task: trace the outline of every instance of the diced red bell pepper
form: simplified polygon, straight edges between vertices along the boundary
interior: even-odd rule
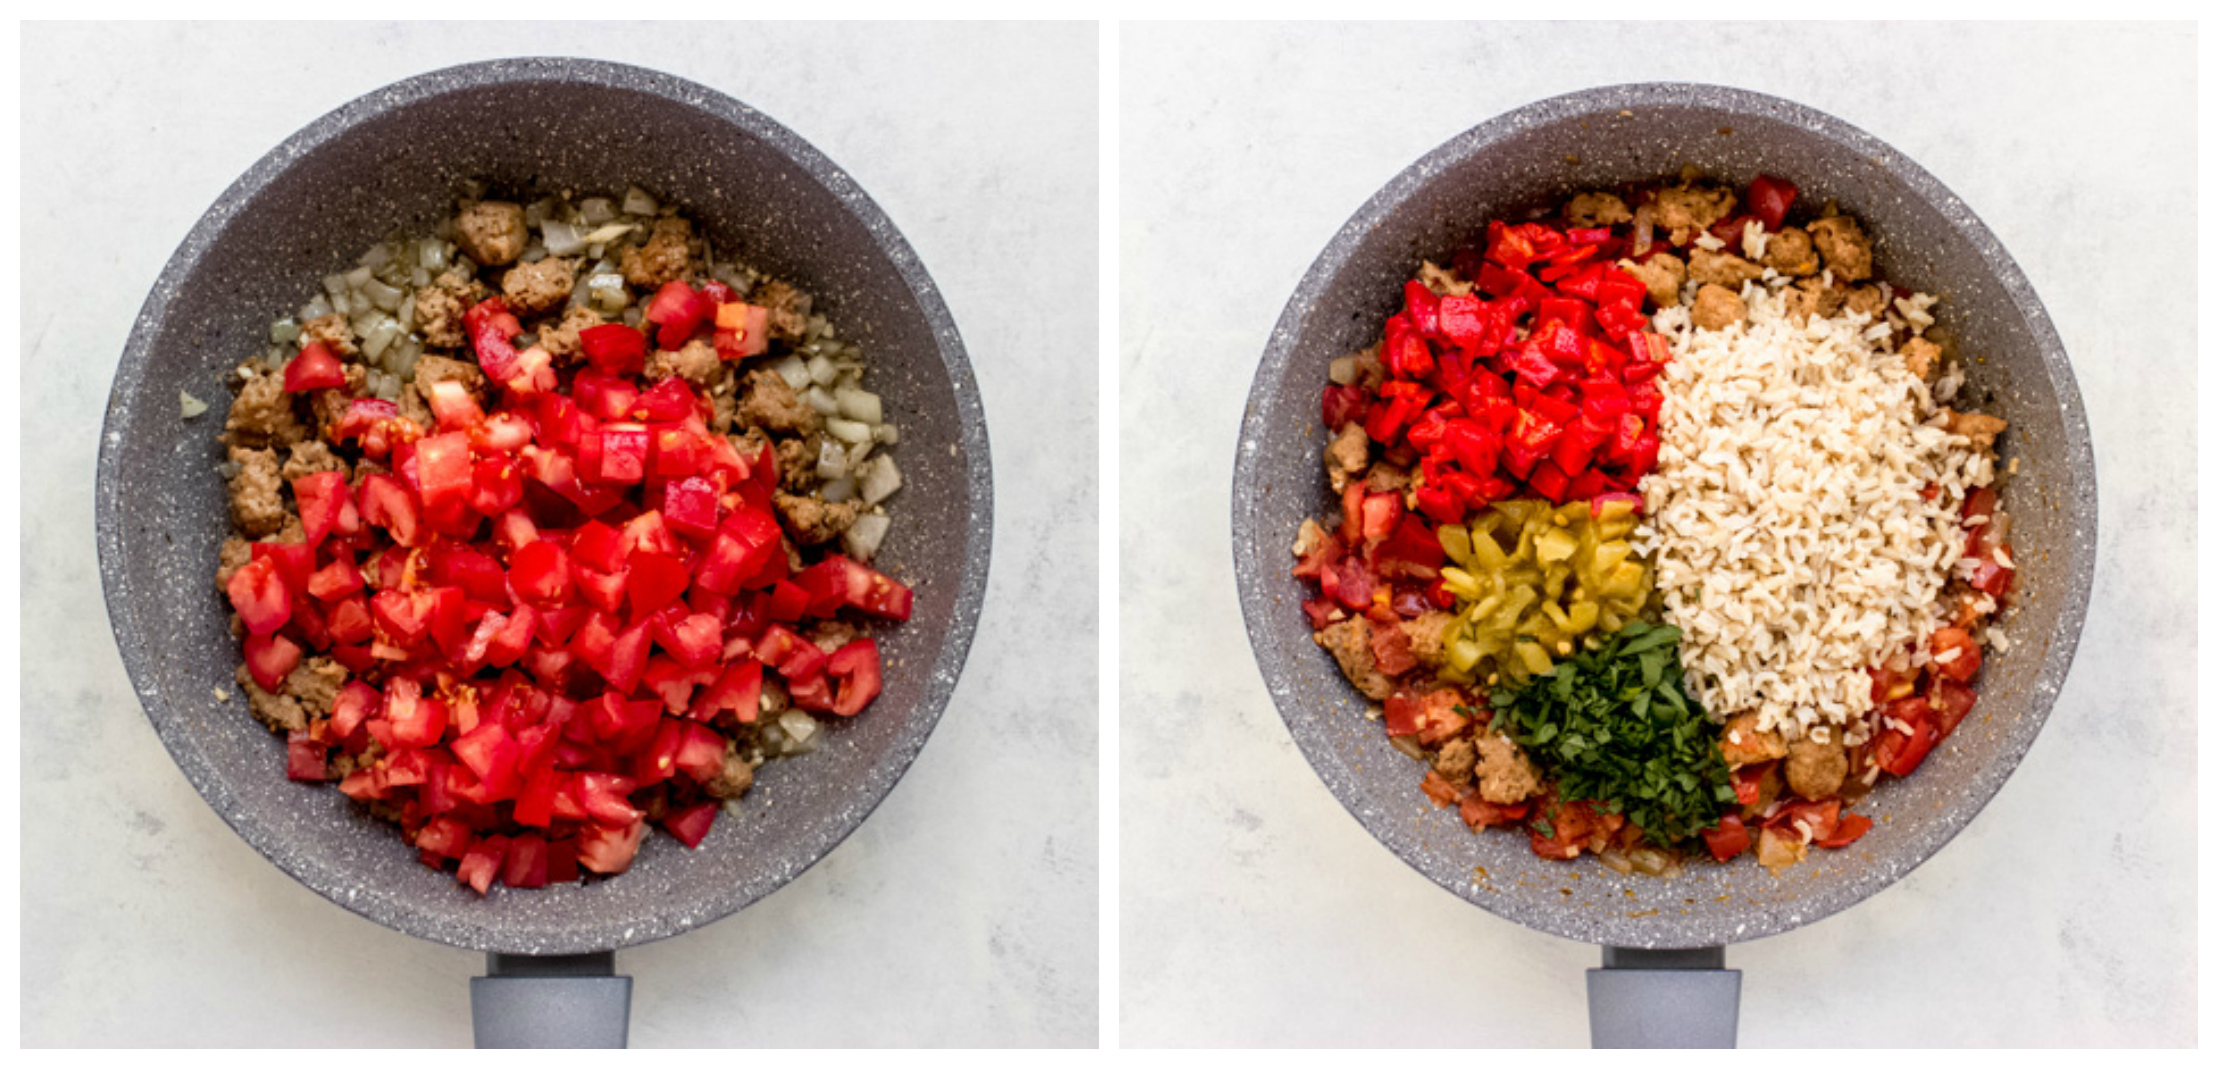
[[[1907,776],[1915,770],[1939,738],[1928,701],[1921,697],[1911,697],[1891,703],[1885,709],[1885,715],[1902,724],[1901,728],[1890,727],[1879,735],[1873,755],[1877,763],[1891,775]]]
[[[1868,817],[1854,813],[1847,813],[1840,816],[1832,834],[1815,840],[1816,845],[1826,848],[1835,849],[1846,847],[1860,838],[1873,827],[1873,821]]]
[[[1966,630],[1952,627],[1943,627],[1935,631],[1931,638],[1932,670],[1937,676],[1961,683],[1970,681],[1980,668],[1982,656],[1979,644]]]
[[[1720,819],[1718,827],[1702,831],[1702,836],[1709,851],[1715,860],[1722,862],[1729,861],[1750,849],[1752,845],[1752,839],[1740,816],[1736,814],[1728,814]]]
[[[1748,192],[1749,208],[1767,230],[1775,232],[1782,228],[1786,216],[1798,194],[1798,186],[1787,180],[1770,176],[1759,176],[1751,182]]]
[[[1534,468],[1526,480],[1533,491],[1555,503],[1562,504],[1569,499],[1566,494],[1571,478],[1552,461],[1541,461]]]
[[[270,635],[285,625],[291,615],[291,595],[274,561],[267,557],[254,559],[234,572],[226,587],[230,601],[251,634]]]

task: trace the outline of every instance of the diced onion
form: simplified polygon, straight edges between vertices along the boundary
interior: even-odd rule
[[[874,437],[883,444],[892,445],[898,442],[898,429],[894,424],[886,423],[874,428]]]
[[[301,329],[297,322],[288,316],[273,322],[270,332],[270,339],[272,343],[283,344],[295,341],[301,335]]]
[[[872,505],[880,503],[899,489],[902,484],[902,478],[891,456],[881,455],[864,467],[860,489],[866,503]]]
[[[616,223],[600,227],[581,236],[580,240],[583,244],[596,246],[603,245],[616,240],[632,230],[634,225],[626,223]]]
[[[841,478],[825,485],[820,492],[822,500],[831,504],[837,504],[851,499],[855,492],[855,484],[853,478]]]
[[[788,753],[812,753],[820,740],[818,723],[807,713],[797,709],[790,709],[779,715],[778,724],[791,743]]]
[[[323,278],[322,284],[326,292],[333,298],[337,298],[345,294],[350,287],[346,276],[336,274]]]
[[[344,276],[348,288],[359,290],[372,279],[373,275],[372,269],[367,267],[358,267]]]
[[[1391,736],[1388,743],[1406,756],[1422,761],[1427,759],[1422,747],[1412,735]]]
[[[838,376],[838,370],[829,359],[819,355],[808,360],[808,370],[813,381],[821,386],[830,386]]]
[[[188,393],[181,390],[180,395],[182,418],[189,420],[204,414],[208,409],[208,405]],[[856,554],[862,557],[868,557],[867,553]]]
[[[808,387],[811,381],[805,362],[796,356],[789,355],[774,365],[774,369],[780,375],[791,389],[798,391]]]
[[[849,470],[849,460],[847,452],[836,442],[828,438],[821,441],[818,460],[815,469],[818,478],[828,481],[838,479],[847,475]]]
[[[366,295],[375,306],[388,312],[396,311],[400,306],[402,297],[401,291],[373,278],[362,284],[359,291],[362,295]]]
[[[627,213],[637,215],[651,215],[656,212],[658,206],[654,198],[635,185],[627,189],[622,202],[622,210]]]
[[[400,333],[400,325],[389,317],[380,316],[378,322],[363,336],[361,344],[363,352],[373,360],[381,356]]]
[[[869,513],[858,517],[854,523],[843,535],[843,542],[852,557],[866,562],[874,556],[890,526],[890,518],[880,513]]]
[[[851,444],[867,442],[871,440],[871,430],[867,425],[834,417],[825,420],[825,429],[830,436]]]
[[[426,240],[419,246],[419,263],[422,268],[432,271],[443,271],[447,263],[447,249],[445,243],[437,240]]]
[[[869,456],[875,441],[866,441],[854,445],[846,451],[848,470],[858,472]]]
[[[834,395],[842,415],[858,422],[875,426],[883,422],[882,402],[880,396],[857,389],[843,388],[835,391]]]
[[[327,297],[319,294],[308,302],[300,312],[299,317],[303,321],[315,319],[332,313],[333,309]]]
[[[542,239],[548,252],[557,256],[566,256],[583,248],[587,243],[573,225],[550,219],[541,225]]]
[[[601,197],[584,199],[579,205],[579,220],[586,225],[597,225],[615,217],[616,213],[613,203],[607,198]]]
[[[829,417],[837,413],[837,404],[829,392],[820,387],[811,385],[802,392],[801,399],[821,415]]]

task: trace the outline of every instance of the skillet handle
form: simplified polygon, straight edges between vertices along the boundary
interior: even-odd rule
[[[471,979],[472,1018],[477,1048],[620,1048],[627,1047],[632,978],[614,975],[613,951],[563,956],[488,954],[488,975]]]
[[[1591,1045],[1595,1048],[1730,1048],[1736,1046],[1741,972],[1726,969],[1723,946],[1678,950],[1651,950],[1603,947],[1603,968],[1588,970]]]

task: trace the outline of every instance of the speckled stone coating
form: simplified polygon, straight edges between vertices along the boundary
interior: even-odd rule
[[[1901,153],[1836,118],[1774,97],[1707,85],[1651,84],[1599,88],[1544,100],[1490,120],[1449,141],[1397,176],[1354,215],[1315,261],[1279,319],[1251,389],[1236,458],[1232,513],[1236,571],[1247,628],[1264,678],[1293,736],[1327,786],[1374,836],[1441,886],[1503,917],[1564,938],[1624,947],[1683,948],[1752,940],[1825,918],[1886,887],[1949,842],[2000,788],[2038,735],[2072,660],[2092,581],[2096,531],[2095,467],[2080,397],[2059,338],[2026,278],[1968,206]],[[1488,218],[1525,218],[1578,191],[1674,175],[1687,164],[1739,186],[1763,172],[1796,181],[1807,205],[1833,200],[1873,231],[1884,277],[1941,296],[1936,318],[1972,363],[1968,391],[2011,424],[2001,455],[2019,460],[2021,473],[2001,484],[2021,568],[2010,652],[1988,657],[1974,712],[1910,779],[1889,781],[1857,807],[1879,823],[1851,849],[1813,853],[1779,879],[1754,864],[1694,865],[1676,879],[1624,878],[1597,864],[1540,860],[1518,834],[1468,832],[1452,811],[1435,810],[1416,789],[1424,769],[1393,749],[1327,654],[1311,641],[1289,549],[1302,518],[1336,509],[1318,463],[1325,436],[1317,407],[1328,361],[1374,341],[1422,257],[1438,260],[1483,235]]]
[[[716,920],[775,890],[833,849],[885,797],[922,747],[946,705],[972,640],[987,580],[992,476],[981,402],[963,345],[936,288],[894,225],[842,169],[769,117],[706,87],[644,69],[588,60],[531,58],[464,65],[410,79],[362,97],[310,124],[253,165],[200,220],[166,267],[138,317],[112,387],[98,462],[97,531],[107,607],[127,670],[153,724],[191,782],[242,837],[288,873],[336,903],[397,930],[460,947],[539,955],[612,949],[664,938]],[[241,657],[211,579],[229,524],[217,441],[225,404],[221,374],[265,345],[269,321],[305,303],[319,283],[390,232],[423,233],[450,208],[457,182],[475,176],[513,194],[546,188],[619,193],[633,182],[689,214],[717,249],[799,284],[866,355],[867,380],[903,433],[897,454],[907,485],[889,504],[896,521],[877,563],[917,588],[913,620],[880,630],[886,689],[865,715],[832,724],[817,753],[765,765],[738,813],[725,816],[697,852],[653,832],[629,873],[612,880],[479,896],[420,863],[392,826],[369,819],[336,790],[286,781],[283,743],[250,718],[231,676]],[[211,413],[190,423],[179,419],[180,388],[211,402]]]

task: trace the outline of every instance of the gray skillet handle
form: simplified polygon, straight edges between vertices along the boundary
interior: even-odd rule
[[[1726,969],[1723,946],[1682,950],[1650,950],[1604,947],[1602,968],[1588,970],[1591,1045],[1595,1048],[1727,1048],[1736,1046],[1741,972]]]
[[[566,956],[488,955],[488,975],[471,979],[472,1021],[477,1048],[622,1048],[627,1046],[632,978],[614,975],[613,951]]]

